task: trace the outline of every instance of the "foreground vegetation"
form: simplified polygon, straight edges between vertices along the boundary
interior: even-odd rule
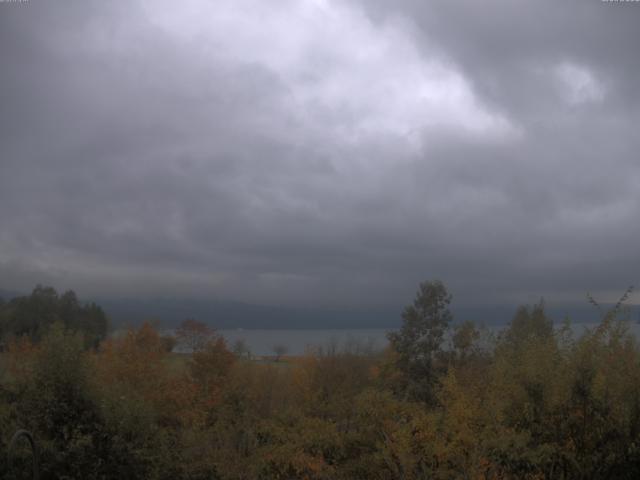
[[[601,326],[575,339],[568,325],[554,329],[542,305],[520,308],[508,328],[496,338],[489,338],[469,323],[451,327],[450,296],[440,282],[422,283],[414,303],[404,311],[402,329],[389,335],[390,347],[379,355],[354,348],[340,351],[329,347],[288,361],[287,367],[249,362],[230,352],[224,341],[194,322],[180,333],[183,341],[192,341],[193,355],[179,357],[169,352],[174,344],[146,324],[119,337],[103,340],[97,347],[80,325],[58,318],[21,335],[6,335],[6,349],[0,365],[0,472],[6,472],[6,447],[11,434],[20,427],[32,431],[40,444],[43,478],[68,479],[459,479],[571,479],[640,478],[640,349],[619,318],[621,304],[602,316]],[[6,478],[29,469],[18,463]]]

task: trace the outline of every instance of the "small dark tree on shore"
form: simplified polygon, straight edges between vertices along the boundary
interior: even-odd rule
[[[286,354],[288,352],[288,348],[285,345],[279,344],[273,346],[273,352],[274,352],[276,356],[275,361],[278,362],[282,356]]]
[[[244,339],[238,339],[234,344],[233,348],[233,352],[239,359],[244,357],[251,358],[251,353]]]

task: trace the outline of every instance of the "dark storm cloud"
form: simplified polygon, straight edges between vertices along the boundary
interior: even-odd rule
[[[8,289],[27,288],[40,280],[89,294],[149,294],[206,295],[250,301],[320,305],[405,302],[421,279],[443,278],[462,303],[529,301],[543,295],[558,301],[574,300],[587,291],[616,291],[637,280],[640,199],[637,126],[639,118],[638,6],[595,2],[286,2],[270,5],[255,1],[227,2],[32,2],[0,5],[0,101],[0,200],[0,272]]]

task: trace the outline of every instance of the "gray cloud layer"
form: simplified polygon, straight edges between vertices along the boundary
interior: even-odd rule
[[[21,289],[42,281],[90,295],[176,294],[272,303],[320,305],[395,304],[408,299],[421,279],[442,277],[460,302],[527,302],[544,294],[552,301],[572,301],[588,291],[617,293],[638,279],[640,224],[639,116],[640,55],[640,4],[585,1],[551,2],[338,1],[318,0],[263,2],[258,0],[101,2],[95,1],[31,2],[0,4],[0,216],[0,271],[4,288]]]

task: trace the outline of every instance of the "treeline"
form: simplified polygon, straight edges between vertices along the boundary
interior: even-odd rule
[[[96,303],[81,304],[74,291],[70,290],[60,295],[54,288],[37,285],[30,295],[16,297],[7,302],[0,298],[0,338],[6,342],[16,337],[21,338],[26,337],[32,342],[38,342],[55,323],[61,323],[66,329],[81,333],[86,346],[97,347],[100,342],[105,339],[108,331],[108,320],[103,310]]]
[[[184,324],[180,336],[192,341],[193,355],[171,354],[165,340],[148,323],[121,336],[104,340],[97,349],[87,347],[84,336],[62,320],[53,323],[42,337],[12,336],[2,357],[0,400],[0,448],[5,452],[10,434],[19,427],[33,431],[41,449],[43,478],[60,479],[460,479],[628,479],[640,477],[640,348],[619,317],[620,307],[604,314],[600,326],[575,339],[568,324],[555,329],[542,304],[520,308],[505,331],[494,338],[469,323],[453,326],[448,306],[452,299],[441,282],[422,283],[413,304],[404,310],[402,329],[389,335],[390,347],[380,354],[327,349],[269,364],[246,361],[229,352],[224,340],[196,323]],[[27,469],[27,465],[18,465],[9,476]]]

